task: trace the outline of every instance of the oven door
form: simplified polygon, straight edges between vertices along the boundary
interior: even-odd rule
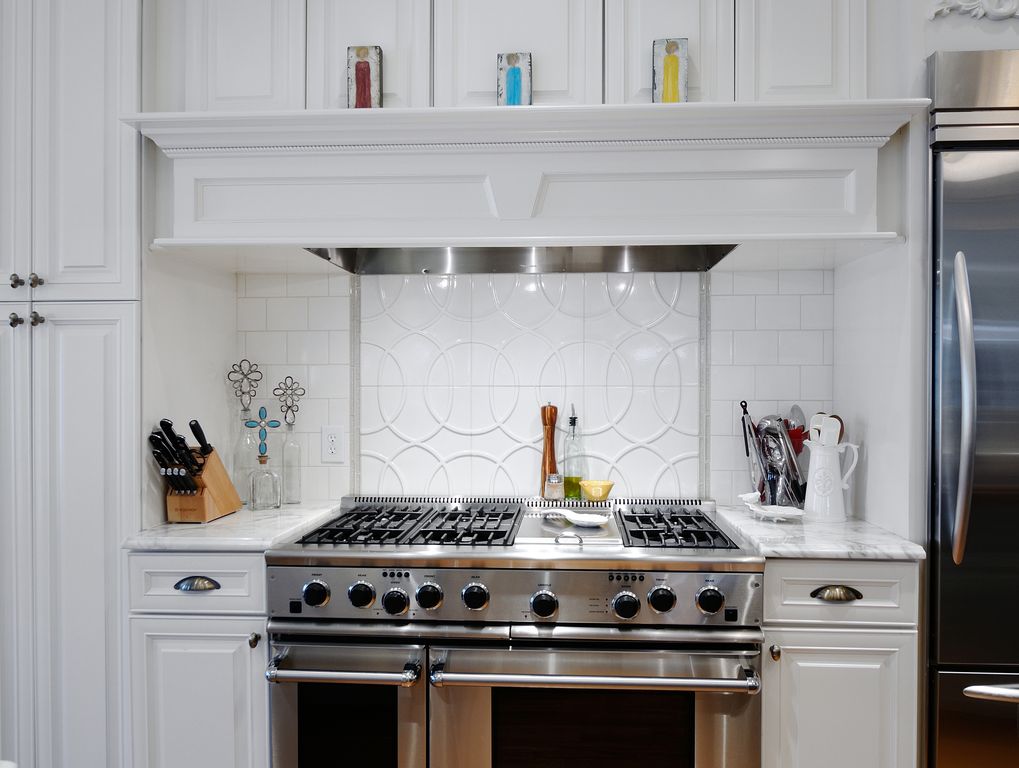
[[[555,648],[514,646],[508,649],[439,647],[429,648],[430,709],[430,765],[447,768],[557,768],[564,765],[582,765],[589,768],[759,768],[761,722],[758,668],[759,651],[684,651],[652,648],[616,650],[592,647]]]
[[[424,677],[425,645],[358,645],[299,643],[273,644],[273,656],[266,673],[271,688],[272,768],[333,768],[355,754],[358,768],[425,768],[427,759],[426,739],[427,689]]]

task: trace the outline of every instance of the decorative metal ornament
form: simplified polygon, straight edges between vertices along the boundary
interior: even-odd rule
[[[252,429],[258,429],[259,442],[259,456],[267,456],[267,446],[266,441],[268,434],[268,428],[280,428],[280,421],[275,419],[267,419],[267,409],[263,406],[258,409],[258,420],[250,419],[245,422],[245,426]]]
[[[292,376],[288,376],[279,383],[272,393],[281,401],[281,411],[284,415],[284,419],[287,424],[294,424],[296,415],[299,409],[298,401],[306,394],[306,390]]]
[[[227,376],[235,391],[235,396],[240,399],[242,410],[246,411],[250,409],[252,399],[256,396],[257,388],[263,376],[257,365],[243,358],[240,362],[233,365]]]

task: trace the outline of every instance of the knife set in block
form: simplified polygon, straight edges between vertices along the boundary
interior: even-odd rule
[[[167,517],[168,522],[182,522],[195,523],[208,522],[232,513],[242,508],[243,503],[224,466],[216,451],[212,450],[204,459],[204,463],[199,473],[192,477],[198,489],[192,494],[168,488],[166,497]]]

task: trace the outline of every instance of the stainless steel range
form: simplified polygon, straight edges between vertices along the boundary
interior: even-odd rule
[[[625,499],[597,505],[511,498],[345,497],[337,517],[298,541],[267,552],[273,724],[274,768],[333,765],[334,743],[320,738],[321,730],[344,722],[358,729],[358,766],[499,767],[553,765],[746,768],[760,766],[759,662],[762,638],[763,560],[713,523],[713,504],[681,499]],[[567,518],[576,512],[606,516],[602,527],[573,526]]]

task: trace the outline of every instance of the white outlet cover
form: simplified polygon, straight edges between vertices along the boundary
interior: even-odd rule
[[[346,464],[348,448],[345,429],[342,425],[326,425],[321,427],[321,457],[323,463],[332,464]]]

